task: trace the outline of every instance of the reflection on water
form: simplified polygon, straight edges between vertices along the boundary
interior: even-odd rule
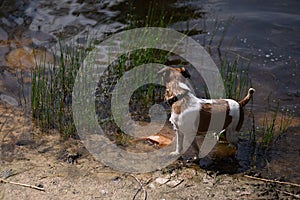
[[[76,36],[78,42],[89,31],[97,31],[98,37],[103,38],[107,35],[131,27],[141,27],[145,25],[170,27],[183,32],[189,32],[191,36],[201,44],[208,44],[211,37],[215,36],[211,47],[217,46],[223,32],[227,30],[222,44],[221,49],[227,52],[228,57],[240,56],[251,60],[250,72],[252,84],[256,91],[254,98],[254,114],[260,119],[266,109],[270,95],[270,108],[274,110],[279,99],[282,108],[289,109],[298,119],[300,115],[299,87],[300,83],[300,68],[299,64],[300,52],[299,44],[300,20],[299,8],[300,2],[296,0],[276,1],[270,0],[266,1],[250,0],[243,1],[231,0],[226,1],[216,0],[200,0],[180,1],[176,0],[160,1],[140,1],[110,0],[88,1],[80,0],[50,1],[26,0],[14,1],[5,0],[0,3],[0,92],[1,97],[17,99],[21,96],[15,91],[20,89],[19,78],[16,73],[23,65],[32,65],[32,57],[27,55],[33,48],[48,49],[55,46],[59,37],[71,39]],[[300,171],[298,166],[292,163],[300,163],[299,158],[300,129],[299,124],[294,124],[294,127],[274,144],[270,154],[271,159],[270,168],[275,174],[283,174]],[[28,81],[29,73],[25,73],[23,78],[25,83],[25,91],[30,91]],[[226,24],[231,16],[235,18],[226,30]],[[244,130],[251,126],[251,122],[246,121]],[[294,175],[291,179],[300,180],[299,175]],[[218,62],[217,55],[214,60]],[[11,54],[16,51],[19,54]]]
[[[273,93],[273,98],[285,100],[288,99],[290,105],[292,105],[296,113],[300,113],[299,102],[297,99],[297,93],[299,93],[299,49],[298,45],[300,41],[298,34],[300,30],[299,21],[300,23],[300,16],[297,10],[300,5],[300,1],[290,0],[282,2],[278,1],[266,1],[262,2],[254,1],[246,1],[240,2],[235,0],[225,1],[211,1],[207,0],[205,6],[215,11],[214,15],[219,16],[224,19],[229,16],[234,16],[235,20],[226,35],[225,39],[230,43],[232,38],[236,36],[236,40],[232,46],[232,50],[241,55],[252,59],[251,70],[252,76],[252,80],[259,90],[261,87],[265,92],[257,92],[256,96],[262,94],[257,100],[264,99],[267,93]]]

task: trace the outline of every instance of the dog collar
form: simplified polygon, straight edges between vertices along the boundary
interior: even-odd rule
[[[165,101],[167,105],[168,104],[169,106],[173,106],[171,105],[173,104],[179,100],[180,100],[185,97],[188,93],[190,91],[186,91],[182,93],[169,99]]]

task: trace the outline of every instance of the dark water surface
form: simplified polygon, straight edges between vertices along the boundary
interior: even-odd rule
[[[263,166],[263,173],[270,174],[274,177],[283,177],[288,180],[300,182],[300,166],[295,163],[300,163],[300,127],[299,123],[300,113],[300,46],[300,11],[300,1],[294,0],[287,0],[283,1],[271,0],[264,1],[252,0],[239,1],[235,0],[198,0],[180,1],[173,0],[161,1],[146,1],[100,0],[96,1],[86,0],[56,1],[32,0],[8,1],[3,0],[0,5],[0,94],[1,100],[15,102],[6,97],[11,96],[18,102],[21,96],[16,71],[23,68],[27,73],[32,67],[33,60],[30,56],[32,49],[38,47],[50,48],[57,45],[57,39],[61,36],[79,43],[88,31],[97,31],[99,37],[103,38],[109,34],[123,30],[128,27],[142,27],[146,24],[156,26],[164,24],[168,27],[183,32],[189,31],[190,36],[206,47],[213,34],[214,38],[212,43],[213,57],[218,65],[218,58],[216,48],[225,30],[226,32],[221,48],[222,52],[227,52],[229,56],[233,58],[239,55],[242,61],[246,63],[251,59],[251,64],[249,69],[252,84],[256,91],[254,99],[254,114],[257,122],[256,129],[260,128],[266,110],[274,110],[280,99],[280,110],[284,109],[294,115],[295,120],[288,132],[283,134],[278,141],[274,143],[268,154],[269,166]],[[240,152],[239,156],[241,161],[249,159],[249,153]],[[29,93],[30,81],[24,79],[25,93]],[[246,128],[253,122],[246,122]],[[247,68],[245,63],[241,68]],[[229,26],[225,25],[232,20]],[[246,147],[243,151],[248,151]]]

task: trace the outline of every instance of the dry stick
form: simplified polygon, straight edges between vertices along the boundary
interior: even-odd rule
[[[276,189],[274,189],[278,192],[281,192],[287,195],[293,196],[294,197],[298,199],[300,199],[300,195],[294,194],[289,192],[283,191]]]
[[[133,200],[134,200],[139,192],[143,189],[144,193],[144,200],[148,199],[147,198],[147,193],[146,189],[145,189],[143,184],[142,183],[138,178],[131,174],[127,174],[130,176],[134,178],[140,185],[140,187],[135,194],[133,198]]]
[[[45,191],[45,189],[41,187],[34,186],[26,184],[14,182],[5,180],[1,178],[0,179],[0,183],[7,183],[15,185],[17,185],[30,188],[35,189],[41,191]]]
[[[267,179],[255,177],[247,175],[245,175],[243,176],[251,179],[258,180],[266,182],[276,183],[281,184],[289,185],[293,186],[300,187],[300,185],[295,183],[287,182],[280,181]]]

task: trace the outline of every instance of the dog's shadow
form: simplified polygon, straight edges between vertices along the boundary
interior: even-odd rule
[[[243,141],[239,143],[239,144],[237,149],[232,147],[226,143],[218,143],[214,148],[208,155],[203,158],[198,158],[197,153],[198,149],[191,145],[189,149],[182,155],[181,159],[186,163],[190,165],[196,165],[205,170],[212,171],[218,174],[235,174],[239,173],[244,172],[251,168],[252,164],[252,148],[247,142]]]

